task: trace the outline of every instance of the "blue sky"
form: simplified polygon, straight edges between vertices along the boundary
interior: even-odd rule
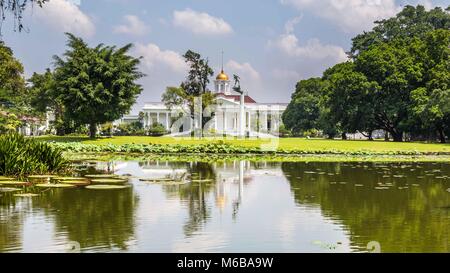
[[[345,52],[349,49],[352,37],[361,32],[370,29],[374,20],[394,16],[404,4],[423,4],[428,8],[449,3],[444,0],[254,0],[231,0],[225,1],[203,0],[51,0],[43,9],[36,7],[28,9],[25,24],[28,31],[19,33],[13,31],[13,22],[9,20],[3,24],[3,39],[25,66],[27,76],[52,66],[52,55],[65,52],[65,32],[71,32],[82,37],[93,46],[99,43],[114,45],[134,44],[132,55],[143,56],[141,70],[148,75],[142,81],[144,91],[133,110],[135,114],[145,102],[159,101],[166,86],[178,86],[186,74],[186,68],[181,55],[190,48],[208,57],[217,74],[220,67],[221,51],[225,51],[225,70],[229,75],[240,74],[244,88],[259,102],[288,102],[298,80],[321,75],[322,71],[332,65],[345,60]]]

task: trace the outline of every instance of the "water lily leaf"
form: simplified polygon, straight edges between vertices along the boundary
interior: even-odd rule
[[[77,187],[75,185],[67,184],[37,184],[36,187],[45,188],[73,188]]]
[[[31,175],[33,176],[28,176],[29,179],[46,179],[58,177],[54,175]]]
[[[8,177],[0,176],[0,181],[11,181],[15,179],[15,178]]]
[[[0,181],[0,186],[25,186],[29,184],[28,182],[18,181]]]
[[[13,188],[4,188],[0,187],[0,192],[4,193],[8,193],[13,192],[21,191],[21,189]]]
[[[89,175],[85,175],[85,177],[90,178],[113,178],[118,177],[118,175],[112,174],[93,174]]]
[[[123,184],[128,182],[127,180],[119,179],[94,179],[90,181],[94,184]]]
[[[89,185],[91,186],[87,186],[86,189],[97,190],[113,190],[124,189],[129,188],[129,186],[113,185]]]
[[[83,177],[56,177],[55,180],[62,181],[78,181],[76,180],[82,181],[86,181],[87,179]]]
[[[31,198],[34,197],[39,197],[40,195],[38,194],[26,193],[24,194],[14,194],[14,197]]]
[[[85,180],[63,180],[65,181],[60,181],[60,183],[65,184],[73,185],[78,186],[85,186],[90,185],[90,182]]]
[[[192,182],[199,183],[209,182],[213,182],[215,180],[209,179],[202,179],[204,180],[198,179],[200,180],[192,180]]]

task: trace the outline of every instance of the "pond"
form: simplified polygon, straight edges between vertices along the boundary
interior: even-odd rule
[[[91,190],[83,187],[35,189],[36,197],[20,197],[5,192],[0,195],[0,252],[64,252],[77,251],[79,246],[80,252],[368,252],[368,243],[380,246],[382,252],[450,252],[450,163],[351,163],[263,162],[235,161],[211,163],[194,163],[155,161],[121,161],[115,162],[86,162],[78,164],[81,175],[88,173],[113,173],[129,179],[130,186],[112,190]],[[181,182],[154,180],[176,175]]]

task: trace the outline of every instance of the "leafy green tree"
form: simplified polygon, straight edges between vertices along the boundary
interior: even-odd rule
[[[362,52],[355,61],[356,71],[364,74],[370,82],[376,82],[380,87],[379,92],[374,96],[373,100],[375,113],[374,118],[377,127],[383,129],[391,134],[395,141],[403,141],[404,132],[408,130],[408,125],[410,116],[408,110],[411,103],[410,95],[412,91],[423,85],[424,65],[420,60],[424,58],[420,40],[416,39],[412,41],[403,39],[399,39],[389,43],[382,43],[371,46],[369,49]]]
[[[203,59],[200,54],[190,50],[188,50],[183,56],[186,62],[189,66],[189,70],[187,78],[181,85],[181,88],[190,96],[199,96],[207,92],[207,87],[210,81],[209,78],[213,75],[214,71],[212,69],[209,65],[208,59]]]
[[[22,65],[18,60],[14,58],[12,50],[0,41],[0,105],[9,106],[19,103],[23,100],[25,91],[25,81],[23,77],[24,69]]]
[[[297,83],[295,92],[292,96],[292,100],[285,111],[282,116],[283,122],[287,129],[292,131],[295,134],[300,134],[303,132],[313,129],[318,129],[318,120],[320,116],[320,101],[324,91],[324,82],[319,78],[312,78],[307,80],[303,80]]]
[[[335,124],[345,133],[353,133],[360,132],[366,135],[370,139],[372,139],[372,132],[377,128],[374,119],[373,99],[379,88],[377,82],[369,82],[363,74],[355,71],[353,62],[345,62],[337,65],[324,73],[324,78],[327,82],[327,92],[325,104],[329,110],[329,119]]]
[[[412,104],[411,108],[414,118],[421,121],[422,125],[422,129],[426,130],[437,131],[439,138],[442,143],[446,143],[446,136],[450,136],[450,76],[450,30],[436,30],[428,34],[424,42],[425,59],[423,60],[425,67],[425,72],[424,77],[426,81],[423,87],[417,89],[412,92]]]
[[[133,45],[129,44],[121,48],[101,44],[92,49],[81,39],[67,32],[69,49],[64,53],[64,57],[55,56],[55,78],[57,91],[65,109],[65,116],[79,124],[88,124],[91,139],[95,137],[98,124],[114,121],[130,111],[138,96],[142,91],[142,86],[135,82],[145,75],[138,71],[139,59],[126,55]]]
[[[210,82],[210,78],[214,73],[212,69],[209,65],[209,60],[201,58],[201,55],[195,52],[188,50],[183,56],[189,67],[188,75],[185,81],[181,83],[180,87],[168,87],[162,96],[162,100],[169,109],[174,109],[172,108],[187,106],[192,117],[194,113],[194,104],[195,98],[202,97],[202,105],[203,109],[213,104],[215,97],[213,93],[207,87]],[[211,117],[203,117],[203,125],[211,119]]]
[[[361,34],[352,39],[353,43],[351,51],[351,55],[354,57],[363,51],[368,50],[371,45],[388,42],[398,39],[411,39],[415,37],[424,37],[429,32],[438,29],[450,29],[450,5],[446,10],[446,11],[439,7],[437,7],[428,11],[423,6],[419,5],[416,7],[408,5],[394,17],[375,22],[376,26],[370,31]]]

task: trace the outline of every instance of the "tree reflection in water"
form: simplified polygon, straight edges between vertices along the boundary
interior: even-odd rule
[[[178,195],[178,196],[187,206],[189,218],[183,227],[185,236],[190,237],[192,236],[201,229],[211,216],[211,209],[208,205],[207,199],[210,193],[214,188],[216,181],[216,176],[214,168],[212,164],[199,162],[193,162],[191,163],[185,163],[187,173],[190,174],[193,179],[200,180],[211,180],[211,182],[194,183],[190,183],[183,185],[172,185],[164,186],[164,191],[170,196]]]
[[[135,217],[134,216],[137,205],[137,201],[132,188],[124,190],[100,191],[83,190],[54,190],[50,191],[38,199],[38,205],[48,214],[54,215],[55,219],[55,227],[57,232],[67,232],[68,240],[79,242],[83,249],[88,249],[92,247],[108,249],[126,250],[129,241],[134,238]]]
[[[348,230],[353,247],[358,250],[365,250],[369,241],[379,241],[384,252],[450,252],[450,196],[447,190],[450,180],[442,178],[450,176],[450,166],[446,164],[427,163],[417,164],[400,163],[396,164],[352,163],[283,163],[282,168],[290,183],[296,202],[302,205],[319,206],[326,217],[330,218],[342,223]]]
[[[20,249],[22,245],[22,228],[26,217],[26,213],[24,210],[24,206],[17,205],[14,201],[13,197],[9,195],[0,197],[0,253],[7,250],[16,249]]]

